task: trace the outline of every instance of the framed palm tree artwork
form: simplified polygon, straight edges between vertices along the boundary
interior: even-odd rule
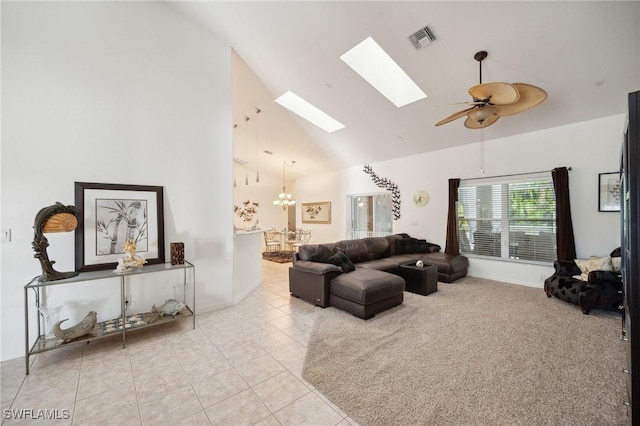
[[[99,183],[75,182],[75,206],[79,211],[75,239],[75,266],[77,271],[82,272],[116,268],[118,260],[125,254],[125,243],[131,240],[135,243],[136,253],[144,258],[148,264],[165,263],[164,243],[163,186],[128,185]]]

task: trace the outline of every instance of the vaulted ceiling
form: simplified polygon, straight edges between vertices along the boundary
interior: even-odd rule
[[[259,120],[259,135],[254,137],[257,128],[240,129],[242,142],[260,140],[260,167],[277,175],[282,171],[282,160],[297,160],[297,166],[288,173],[294,178],[330,169],[355,166],[478,142],[483,131],[486,140],[584,121],[625,112],[627,93],[640,89],[640,1],[543,2],[539,1],[353,2],[331,1],[239,2],[197,1],[167,3],[230,43],[237,55],[234,59],[234,121],[242,125],[244,116]],[[525,82],[541,87],[549,94],[547,100],[534,108],[519,114],[502,118],[482,131],[464,128],[463,119],[438,127],[434,124],[462,107],[450,105],[472,100],[467,90],[479,82],[479,65],[473,56],[480,49],[490,53],[482,65],[482,81]],[[429,97],[398,109],[340,60],[340,56],[370,35],[407,73]],[[276,104],[273,100],[288,90],[293,91],[344,124],[345,128],[329,134]],[[427,24],[438,39],[419,51],[407,40],[409,35]],[[268,156],[261,150],[270,150],[274,155]],[[256,117],[256,106],[263,111]]]

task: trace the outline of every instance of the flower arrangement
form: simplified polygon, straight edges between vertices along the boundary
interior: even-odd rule
[[[234,205],[234,212],[245,222],[252,222],[253,218],[257,213],[257,208],[259,207],[259,203],[252,202],[249,200],[243,202],[241,206]]]

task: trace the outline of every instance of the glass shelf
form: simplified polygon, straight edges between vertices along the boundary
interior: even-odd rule
[[[159,272],[175,270],[180,270],[194,268],[193,264],[185,260],[184,264],[173,265],[168,263],[145,265],[140,269],[122,273],[116,272],[112,269],[86,272],[83,272],[76,276],[66,279],[49,281],[43,280],[41,276],[35,278],[24,287],[31,288],[82,282],[94,280],[99,280],[111,278],[115,278]]]
[[[122,336],[123,349],[126,345],[126,334],[132,331],[163,324],[173,321],[179,318],[192,317],[193,326],[195,330],[195,316],[196,290],[195,265],[185,260],[184,264],[173,265],[168,263],[145,265],[139,269],[126,272],[116,272],[112,269],[86,272],[81,273],[76,276],[59,280],[44,280],[42,276],[37,276],[24,286],[25,320],[25,358],[26,374],[29,375],[29,357],[34,354],[76,344],[85,344],[93,340],[115,335]],[[121,310],[121,315],[117,318],[104,321],[96,324],[91,332],[85,335],[67,342],[55,337],[46,337],[41,333],[44,328],[43,319],[39,315],[40,301],[45,287],[85,282],[106,279],[118,279],[120,288],[119,295]],[[125,285],[126,278],[142,275],[168,271],[182,271],[184,293],[181,302],[185,304],[188,313],[180,313],[173,316],[162,316],[150,323],[144,322],[144,315],[149,313],[140,313],[126,316]],[[29,288],[33,291],[35,300],[36,312],[38,312],[36,340],[31,346],[29,336]],[[191,304],[187,299],[187,287],[192,284],[192,291]],[[125,317],[125,326],[117,327],[113,324],[121,319]],[[188,270],[193,271],[187,275]]]
[[[122,328],[116,328],[110,331],[105,331],[106,325],[109,321],[119,320],[119,318],[118,318],[97,323],[91,332],[84,336],[65,342],[55,337],[51,338],[47,338],[43,335],[39,336],[30,351],[30,355],[51,350],[65,346],[69,346],[81,343],[86,343],[98,339],[115,335],[122,335]],[[130,327],[126,327],[126,332],[129,333],[132,331],[163,324],[194,315],[191,309],[187,307],[189,314],[183,314],[179,313],[174,316],[163,316],[159,318],[151,323],[146,323],[138,325],[133,325]]]

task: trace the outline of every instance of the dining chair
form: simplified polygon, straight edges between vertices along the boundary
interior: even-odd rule
[[[311,237],[311,230],[305,230],[299,229],[297,233],[296,234],[296,240],[298,240],[291,245],[292,251],[296,251],[298,250],[300,246],[308,244],[309,241]]]
[[[274,229],[271,230],[267,230],[263,233],[265,241],[266,251],[280,251],[279,233]]]
[[[294,250],[294,244],[296,244],[299,240],[298,241],[298,236],[302,230],[302,229],[298,228],[297,230],[287,232],[286,239],[286,244],[289,248],[290,252]]]

